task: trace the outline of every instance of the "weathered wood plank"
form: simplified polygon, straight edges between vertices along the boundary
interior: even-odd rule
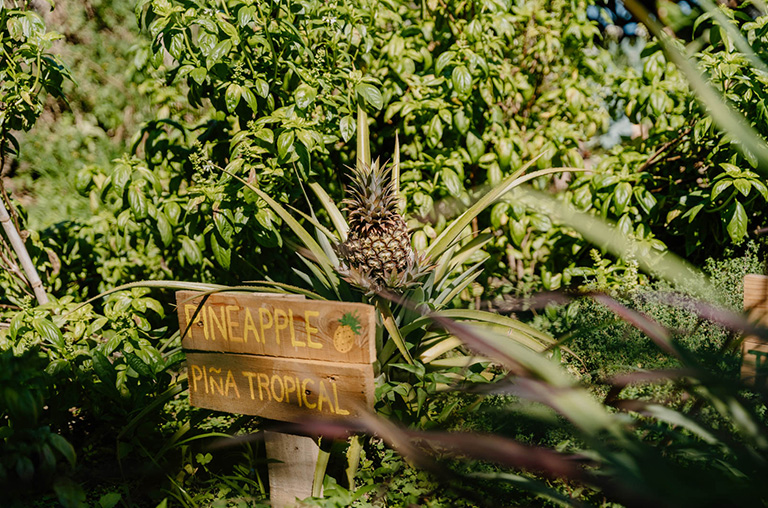
[[[374,401],[374,373],[372,365],[339,363],[308,360],[286,359],[235,354],[187,352],[190,403],[194,406],[240,414],[250,414],[283,421],[304,421],[311,417],[338,417],[353,418],[359,415],[362,408],[372,408]]]
[[[768,326],[768,276],[751,274],[745,276],[744,281],[744,309],[749,312],[750,319],[765,326]]]
[[[357,303],[304,300],[277,295],[252,294],[231,292],[211,295],[203,306],[183,341],[183,347],[188,350],[217,351],[314,360],[322,360],[358,364],[369,364],[375,362],[375,312],[373,306]],[[191,299],[197,293],[189,291],[178,291],[176,295],[180,328],[185,331],[202,298]]]

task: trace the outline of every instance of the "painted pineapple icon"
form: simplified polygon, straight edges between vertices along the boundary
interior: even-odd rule
[[[349,352],[353,347],[355,343],[355,337],[360,334],[360,322],[357,313],[348,312],[338,320],[339,326],[334,330],[333,341],[334,346],[338,352],[343,353]]]

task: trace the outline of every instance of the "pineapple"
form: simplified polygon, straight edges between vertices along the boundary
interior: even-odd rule
[[[333,336],[333,342],[334,346],[338,352],[343,353],[349,352],[353,347],[355,343],[355,337],[360,334],[360,326],[359,317],[356,312],[347,312],[338,321],[339,325],[335,330]]]
[[[347,241],[336,247],[344,264],[340,270],[347,280],[371,293],[379,292],[385,289],[400,290],[415,284],[430,268],[421,268],[427,263],[413,252],[406,224],[398,209],[398,198],[390,178],[391,168],[375,162],[369,167],[365,165],[353,170],[353,181],[347,191],[347,198],[343,201],[348,215],[349,231]]]

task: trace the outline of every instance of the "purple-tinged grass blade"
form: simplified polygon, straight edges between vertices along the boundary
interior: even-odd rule
[[[625,306],[609,296],[602,293],[591,293],[590,296],[596,301],[607,307],[618,316],[627,322],[633,325],[648,336],[658,347],[677,358],[681,358],[680,352],[675,348],[671,341],[671,335],[669,331],[656,321],[641,313],[631,309]]]

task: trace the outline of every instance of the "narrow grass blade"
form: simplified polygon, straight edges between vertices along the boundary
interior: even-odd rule
[[[463,246],[454,253],[448,256],[441,256],[436,265],[434,270],[435,274],[435,284],[438,288],[444,282],[444,278],[449,275],[457,267],[467,262],[470,257],[477,252],[484,246],[493,239],[493,235],[489,233],[485,233],[479,235],[464,246]]]
[[[309,183],[309,186],[320,200],[321,204],[328,214],[331,221],[339,234],[341,242],[346,241],[349,229],[348,225],[341,212],[333,200],[317,182]]]
[[[357,165],[358,169],[361,169],[361,165],[368,167],[371,165],[371,158],[370,143],[367,114],[360,105],[358,105],[357,118]]]
[[[312,497],[318,498],[322,497],[323,488],[323,484],[330,456],[330,451],[320,447],[312,484]]]
[[[381,298],[376,298],[376,307],[381,315],[383,324],[390,336],[390,340],[394,341],[395,344],[403,357],[408,364],[413,365],[414,363],[413,359],[409,351],[402,335],[393,315],[388,301]]]

